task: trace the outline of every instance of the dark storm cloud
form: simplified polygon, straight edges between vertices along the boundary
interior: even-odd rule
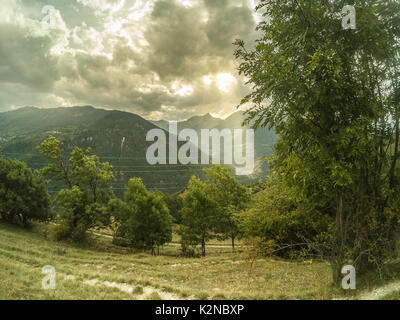
[[[232,71],[233,48],[232,43],[236,38],[248,38],[253,33],[255,26],[251,10],[241,1],[214,1],[205,0],[190,8],[184,8],[178,1],[162,0],[156,2],[152,16],[152,20],[146,32],[146,39],[150,45],[148,60],[149,68],[155,71],[163,78],[176,77],[182,77],[189,80],[195,77],[203,75],[208,72],[214,73],[220,71]]]
[[[255,21],[250,9],[243,0],[240,7],[232,5],[232,2],[224,1],[216,1],[204,0],[208,9],[210,19],[207,24],[206,30],[209,41],[210,50],[220,52],[231,58],[232,52],[232,42],[238,38],[247,40],[252,34],[255,28]]]
[[[0,76],[1,82],[21,84],[41,92],[51,90],[58,77],[58,71],[56,67],[56,59],[48,54],[49,50],[52,46],[52,42],[50,38],[46,36],[42,36],[36,37],[28,33],[23,29],[11,24],[0,24]]]
[[[246,0],[159,0],[155,1],[125,0],[98,0],[54,1],[54,5],[59,12],[58,29],[47,33],[39,30],[41,14],[37,12],[48,1],[5,0],[11,9],[22,14],[24,19],[19,16],[19,22],[0,25],[0,107],[34,104],[44,107],[63,105],[91,104],[96,106],[127,110],[147,116],[169,118],[178,114],[185,115],[211,112],[225,114],[233,112],[245,89],[236,73],[232,42],[238,37],[246,40],[254,38],[255,23],[252,10]],[[16,90],[10,89],[10,83],[14,83],[16,88],[26,87],[16,98]]]

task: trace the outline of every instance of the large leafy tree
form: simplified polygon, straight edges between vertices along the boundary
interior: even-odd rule
[[[171,215],[174,219],[174,223],[179,224],[181,223],[181,215],[180,215],[182,207],[182,199],[181,195],[177,194],[171,194],[173,195],[168,194],[164,194],[164,198],[167,205],[169,209]]]
[[[60,181],[72,189],[73,183],[70,171],[69,165],[64,156],[64,151],[61,142],[54,137],[50,136],[44,141],[41,144],[38,148],[42,156],[48,160],[48,165],[44,168],[42,170],[43,175],[48,176],[52,176],[58,181]]]
[[[51,217],[50,204],[50,198],[46,189],[46,183],[38,171],[33,172],[23,163],[17,160],[11,159],[4,159],[0,157],[0,218],[9,222],[22,224],[25,228],[30,220],[45,221]]]
[[[396,71],[399,46],[400,22],[400,5],[398,1],[376,0],[352,0],[357,12],[357,28],[353,30],[342,30],[340,13],[345,5],[344,1],[306,0],[285,1],[278,0],[261,0],[258,9],[265,17],[258,27],[261,36],[254,49],[247,49],[243,41],[237,40],[236,57],[242,61],[239,70],[253,86],[252,92],[242,100],[242,104],[251,104],[248,114],[248,120],[254,120],[254,126],[272,126],[280,136],[273,163],[274,175],[286,185],[296,197],[313,209],[330,216],[332,221],[332,229],[313,241],[332,265],[334,281],[338,281],[342,264],[349,259],[362,270],[372,262],[380,266],[389,258],[394,246],[393,236],[397,226],[399,207],[398,186],[399,130],[399,89]]]
[[[76,146],[71,153],[70,161],[71,172],[74,178],[74,184],[80,187],[80,189],[85,190],[90,194],[93,203],[102,202],[107,198],[108,200],[110,183],[114,180],[114,176],[112,166],[107,162],[101,162],[97,155],[90,155],[91,150],[89,149],[85,152]]]
[[[230,174],[228,169],[218,165],[215,165],[205,170],[206,174],[206,183],[208,183],[210,187],[210,194],[218,205],[215,215],[216,225],[214,226],[217,233],[222,233],[223,238],[231,238],[232,248],[235,248],[235,240],[240,234],[236,216],[243,210],[246,208],[250,200],[250,189],[244,186],[239,185],[235,177]]]
[[[181,211],[181,215],[182,223],[180,231],[184,248],[188,245],[192,245],[194,246],[200,244],[202,249],[202,256],[206,256],[206,242],[215,237],[215,228],[218,223],[218,204],[212,193],[212,189],[210,185],[193,176],[189,182],[187,189],[183,196],[183,207]]]
[[[126,240],[130,246],[140,249],[151,249],[152,253],[155,254],[155,249],[172,240],[172,225],[173,217],[170,215],[168,207],[164,200],[164,196],[156,192],[148,191],[140,178],[134,178],[129,181],[125,195],[125,202],[118,199],[114,199],[110,201],[109,206],[112,214],[115,218],[118,225],[115,234],[115,238],[122,238]]]
[[[101,162],[98,156],[90,154],[90,149],[84,151],[77,147],[74,148],[70,155],[69,159],[65,158],[64,151],[62,147],[62,143],[54,137],[50,137],[39,146],[39,151],[44,157],[48,159],[48,165],[41,170],[43,174],[54,178],[67,188],[62,190],[57,194],[56,203],[59,210],[60,225],[55,228],[56,238],[71,237],[78,241],[83,240],[88,229],[97,227],[100,228],[110,224],[110,217],[107,213],[107,208],[108,202],[112,196],[110,185],[114,178],[112,167],[108,162]]]

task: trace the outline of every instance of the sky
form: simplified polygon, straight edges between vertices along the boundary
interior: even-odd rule
[[[0,13],[0,112],[16,109],[25,106],[35,106],[43,108],[91,105],[99,108],[114,109],[132,112],[152,120],[182,120],[194,115],[210,114],[224,118],[237,110],[235,108],[250,89],[237,72],[238,61],[234,60],[232,43],[237,37],[253,44],[256,38],[256,24],[259,19],[254,10],[254,0],[1,0]],[[54,23],[50,29],[43,8],[50,5],[55,8],[50,13]]]

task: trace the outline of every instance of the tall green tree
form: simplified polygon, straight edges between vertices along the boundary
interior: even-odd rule
[[[90,148],[84,151],[77,147],[73,149],[68,160],[65,157],[61,142],[53,137],[49,137],[38,147],[41,154],[48,159],[48,165],[42,169],[42,174],[53,177],[67,187],[58,193],[56,199],[56,204],[59,212],[58,216],[61,225],[55,227],[56,238],[60,238],[71,237],[77,241],[82,241],[86,235],[86,231],[91,228],[101,228],[111,223],[107,207],[109,201],[112,196],[111,187],[111,183],[114,179],[112,167],[108,162],[101,162],[98,156],[90,154],[91,152]]]
[[[164,194],[165,201],[169,209],[171,215],[174,219],[174,223],[179,224],[181,224],[182,221],[181,216],[182,203],[182,199],[181,195],[177,194],[171,194],[173,195],[168,194]]]
[[[109,205],[118,225],[114,238],[122,238],[127,240],[129,245],[135,248],[142,249],[151,249],[153,255],[156,249],[172,240],[172,225],[173,217],[170,215],[168,207],[164,200],[164,196],[156,192],[148,191],[140,178],[134,178],[129,181],[125,195],[125,202],[117,199],[112,200]]]
[[[394,71],[399,50],[400,18],[400,5],[398,1],[374,0],[352,0],[357,12],[356,30],[344,30],[338,17],[345,3],[341,1],[307,0],[286,1],[276,0],[261,0],[257,10],[265,17],[257,28],[261,35],[254,49],[248,49],[242,40],[236,40],[236,57],[242,61],[239,70],[253,86],[252,92],[242,100],[242,104],[253,104],[248,111],[248,121],[254,121],[254,127],[263,126],[274,127],[280,138],[273,161],[273,174],[292,190],[296,197],[314,209],[329,215],[332,220],[332,227],[329,233],[311,240],[321,251],[322,255],[332,264],[334,282],[339,281],[341,267],[348,260],[352,260],[359,270],[363,270],[371,265],[382,266],[393,252],[395,231],[398,225],[399,200],[398,169],[399,146],[398,101],[398,82]]]
[[[90,195],[93,203],[100,202],[104,202],[104,198],[108,199],[110,183],[115,180],[112,167],[108,162],[101,162],[97,155],[90,155],[91,150],[90,148],[85,152],[76,146],[71,153],[70,161],[71,172],[74,178],[73,182],[83,190],[86,190]]]
[[[218,205],[215,199],[212,195],[212,190],[208,184],[193,176],[189,182],[187,189],[183,196],[183,207],[181,213],[182,223],[180,231],[183,245],[189,244],[196,245],[200,244],[202,249],[202,256],[206,256],[206,241],[207,241],[215,237],[215,227],[218,222],[217,216],[218,210]]]
[[[215,217],[216,225],[214,226],[217,233],[222,233],[224,238],[230,238],[231,240],[233,250],[235,246],[235,240],[240,234],[236,216],[249,205],[251,197],[251,192],[247,187],[239,185],[235,177],[231,175],[228,169],[218,165],[214,165],[208,169],[205,169],[206,177],[206,183],[208,183],[210,187],[210,193],[218,207],[215,213]]]
[[[64,156],[64,151],[61,142],[54,137],[50,136],[44,141],[38,147],[40,154],[48,160],[48,165],[42,169],[43,176],[50,176],[55,177],[56,180],[65,183],[72,190],[73,183],[68,162]]]

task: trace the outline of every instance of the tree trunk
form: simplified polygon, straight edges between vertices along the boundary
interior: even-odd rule
[[[23,227],[26,228],[28,224],[27,218],[23,213],[22,215],[22,219]]]
[[[337,198],[337,202],[336,221],[336,236],[337,244],[338,244],[340,248],[342,243],[343,237],[343,197],[342,192],[339,192]]]
[[[341,277],[341,268],[340,264],[333,264],[331,265],[332,269],[332,275],[333,283],[337,285],[341,284],[340,283]]]
[[[202,244],[201,242],[202,246],[202,255],[204,258],[206,254],[205,245],[205,240],[203,236],[202,240]]]
[[[400,135],[399,120],[397,117],[396,121],[395,128],[395,145],[394,154],[391,167],[390,170],[390,175],[389,179],[390,183],[390,187],[392,190],[395,186],[395,178],[394,180],[395,174],[395,170],[399,154],[399,143]]]
[[[333,256],[334,256],[333,262],[331,263],[332,267],[333,275],[333,283],[338,284],[340,280],[341,270],[341,265],[343,261],[343,243],[344,239],[343,230],[343,195],[341,191],[339,191],[337,198],[336,224],[336,231]]]
[[[232,250],[236,249],[235,248],[235,236],[233,235],[231,236],[232,244]]]

